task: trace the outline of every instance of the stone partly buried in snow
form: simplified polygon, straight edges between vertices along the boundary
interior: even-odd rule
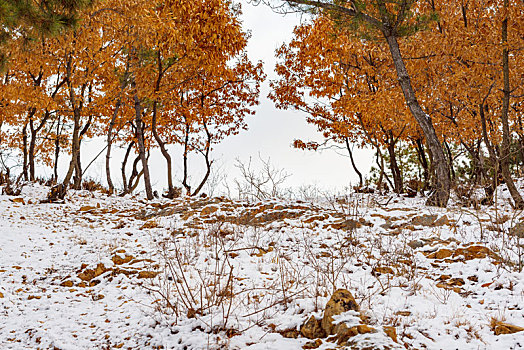
[[[86,269],[80,273],[78,275],[79,278],[84,281],[90,281],[94,278],[99,276],[108,271],[109,269],[104,266],[104,264],[100,263],[93,269]]]
[[[323,317],[321,320],[311,316],[302,326],[300,330],[300,334],[305,337],[311,339],[317,339],[315,342],[310,342],[304,345],[303,349],[309,349],[318,348],[322,343],[318,338],[328,337],[327,341],[331,342],[335,341],[340,346],[346,346],[351,344],[351,338],[360,334],[377,333],[377,329],[365,324],[360,324],[350,327],[344,322],[334,325],[333,323],[335,316],[340,315],[349,311],[359,312],[359,307],[351,293],[344,289],[338,289],[332,296],[326,305]],[[394,342],[398,342],[395,327],[384,327],[384,333],[391,338]],[[366,347],[366,349],[379,349],[373,346],[371,347]],[[389,349],[389,347],[380,347],[380,349]]]
[[[302,326],[300,329],[300,334],[304,337],[309,339],[324,338],[326,335],[326,333],[322,327],[321,322],[321,320],[317,319],[313,316],[311,316]]]
[[[327,336],[329,335],[335,334],[335,327],[333,324],[334,319],[333,316],[339,315],[345,312],[350,311],[359,311],[359,307],[355,300],[353,296],[348,290],[344,289],[338,289],[332,296],[326,305],[323,318],[322,317],[321,326]]]
[[[453,250],[442,248],[437,251],[429,253],[426,253],[426,257],[430,259],[444,259],[449,258],[462,259],[466,261],[474,259],[481,259],[489,257],[495,260],[501,260],[501,257],[488,248],[484,246],[476,245],[472,245],[464,248],[458,248]]]
[[[326,305],[323,317],[321,320],[311,316],[302,326],[300,330],[300,334],[305,337],[311,339],[321,338],[332,335],[337,334],[337,328],[341,325],[333,326],[334,317],[348,311],[359,311],[359,307],[351,293],[344,289],[338,289],[332,296]]]
[[[430,215],[432,214],[427,214],[425,215],[417,216],[412,218],[410,222],[412,225],[419,226],[423,226],[434,227],[438,226],[449,225],[449,221],[448,216],[444,215],[439,218],[436,214]]]
[[[514,236],[515,236],[518,238],[524,238],[524,222],[518,222],[516,225],[509,229],[509,235]]]

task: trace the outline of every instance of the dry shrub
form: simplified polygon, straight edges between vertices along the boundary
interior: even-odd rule
[[[91,178],[82,181],[82,185],[81,186],[83,190],[86,190],[92,192],[98,191],[107,194],[110,192],[108,188],[103,185],[98,181]]]

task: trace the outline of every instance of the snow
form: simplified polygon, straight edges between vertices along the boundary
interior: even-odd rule
[[[311,316],[321,317],[326,303],[335,288],[346,288],[354,295],[367,323],[377,331],[350,338],[354,348],[399,349],[516,349],[524,348],[524,332],[496,336],[490,326],[491,318],[524,327],[524,274],[514,265],[522,251],[523,239],[508,235],[508,230],[523,216],[509,205],[507,191],[499,188],[496,207],[462,208],[454,204],[447,209],[424,207],[424,198],[395,197],[384,207],[389,198],[371,194],[351,194],[343,201],[309,203],[278,200],[250,203],[221,198],[160,200],[149,203],[136,197],[120,197],[82,191],[70,191],[66,204],[38,204],[46,195],[47,187],[27,184],[21,197],[24,202],[14,202],[12,197],[0,196],[0,349],[85,349],[102,348],[147,349],[301,349],[310,339],[282,337],[283,330],[297,329]],[[449,220],[443,226],[412,225],[413,218],[424,215],[446,216]],[[491,254],[471,259],[456,252],[472,246],[488,247]],[[336,317],[350,327],[360,321],[349,312]],[[395,326],[399,341],[395,343],[383,330],[383,326]],[[441,249],[450,249],[455,255],[442,259],[430,258]],[[337,344],[324,339],[319,349],[335,348]],[[104,269],[94,278],[81,277],[94,272],[101,263]],[[419,239],[421,247],[411,248],[408,243]]]

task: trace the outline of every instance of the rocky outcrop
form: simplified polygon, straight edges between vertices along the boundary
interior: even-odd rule
[[[334,317],[348,311],[359,311],[359,307],[355,300],[353,296],[348,290],[344,289],[339,289],[335,291],[331,298],[326,305],[323,317],[321,323],[322,328],[326,334],[326,335],[330,335],[334,334],[335,326],[333,325]]]

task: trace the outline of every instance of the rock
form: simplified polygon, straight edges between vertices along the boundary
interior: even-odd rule
[[[342,345],[347,342],[350,338],[360,334],[375,333],[376,329],[367,325],[362,324],[357,326],[351,327],[351,328],[344,324],[340,324],[337,328],[337,334],[336,338],[339,345]]]
[[[113,262],[116,265],[121,265],[129,262],[134,259],[134,257],[129,255],[126,255],[123,259],[122,257],[118,255],[115,255],[111,258]]]
[[[300,334],[301,333],[297,330],[293,328],[284,330],[280,331],[277,331],[285,338],[290,338],[297,339]]]
[[[412,218],[411,223],[411,224],[421,226],[432,226],[435,221],[437,221],[438,217],[437,215],[433,215],[425,214],[427,215],[417,216]]]
[[[499,256],[488,248],[484,246],[474,245],[465,248],[459,248],[455,251],[454,256],[462,255],[466,261],[474,259],[482,259],[488,257],[488,256],[495,260],[501,260],[501,257]]]
[[[390,267],[384,266],[379,266],[374,268],[373,267],[372,273],[373,275],[382,274],[394,274],[394,270]]]
[[[82,280],[88,282],[86,281],[91,281],[92,279],[101,275],[107,271],[110,270],[101,263],[99,263],[95,269],[86,269],[82,272],[78,274],[78,277]]]
[[[79,210],[79,211],[84,212],[93,211],[91,210],[95,210],[98,208],[95,206],[82,206]]]
[[[160,227],[157,221],[155,220],[148,220],[150,221],[146,221],[140,228],[140,230],[149,229],[157,228]]]
[[[152,278],[156,277],[159,273],[160,272],[148,271],[141,271],[138,273],[138,277],[139,279],[148,278]]]
[[[321,325],[326,335],[330,335],[334,334],[333,316],[341,314],[348,311],[359,311],[359,307],[351,293],[345,289],[339,289],[335,291],[331,298],[326,305]]]
[[[340,222],[334,223],[328,226],[334,228],[332,229],[351,231],[361,227],[362,225],[360,222],[355,220],[350,219]]]
[[[340,324],[336,327],[336,339],[338,344],[341,345],[347,342],[349,338],[353,337],[359,334],[358,331],[357,327],[352,327],[350,328],[344,323]]]
[[[25,202],[23,198],[19,197],[19,198],[8,199],[12,202],[15,203],[20,203],[25,205]]]
[[[430,215],[432,214],[424,214],[426,215],[417,216],[413,217],[410,222],[413,225],[432,227],[447,225],[449,225],[449,220],[447,216],[448,215],[444,215],[440,217],[439,218],[437,214]]]
[[[404,316],[406,317],[411,315],[412,314],[411,311],[403,310],[401,311],[397,311],[395,314],[395,315]]]
[[[511,334],[519,332],[524,331],[524,327],[521,327],[513,325],[506,323],[499,322],[494,326],[494,331],[495,335],[507,334]]]
[[[318,339],[314,340],[316,341],[312,341],[307,343],[302,346],[303,349],[316,349],[322,345],[322,340]]]
[[[388,219],[384,224],[380,225],[380,227],[386,229],[386,230],[391,229],[397,228],[398,226],[393,223],[393,222]]]
[[[383,328],[385,333],[395,342],[398,343],[397,332],[396,333],[396,328],[392,326],[384,326]]]
[[[433,222],[432,226],[440,226],[449,225],[449,223],[450,223],[448,218],[447,215],[443,215],[443,216],[439,218],[434,222]]]
[[[451,277],[451,275],[441,275],[438,279],[441,281],[449,280]]]
[[[409,242],[408,245],[410,247],[413,249],[421,248],[426,244],[423,241],[419,240],[413,240]]]
[[[468,276],[467,279],[472,282],[476,282],[474,283],[478,282],[478,276],[474,275],[470,276]]]
[[[203,208],[200,213],[200,216],[207,216],[218,211],[219,207],[215,205],[210,205]]]
[[[316,319],[314,316],[311,316],[302,326],[300,330],[300,334],[304,337],[310,339],[322,338],[326,336],[326,334],[324,330],[321,325],[321,320]]]
[[[451,250],[443,248],[444,249],[439,249],[438,251],[431,253],[428,256],[427,254],[427,258],[432,259],[444,259],[452,256],[453,254],[453,252]]]
[[[522,221],[521,221],[511,228],[509,230],[509,235],[515,236],[519,238],[524,238],[524,222]]]
[[[447,282],[448,285],[453,286],[462,286],[466,283],[465,282],[462,278],[453,278],[448,281]]]
[[[73,282],[69,280],[63,282],[62,281],[61,286],[67,287],[71,287],[73,286]]]

